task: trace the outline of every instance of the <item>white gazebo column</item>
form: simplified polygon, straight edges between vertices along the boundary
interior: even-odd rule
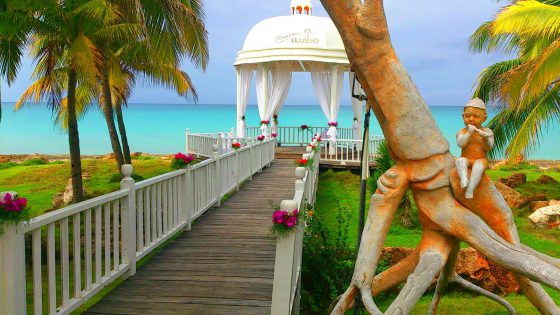
[[[330,94],[330,117],[329,122],[333,122],[336,121],[337,109],[336,110],[337,102],[337,98],[336,96],[338,92],[338,69],[337,65],[331,65],[330,69],[331,71]],[[329,151],[330,154],[334,154],[336,152],[335,148],[336,144],[337,129],[333,126],[330,126],[328,132],[329,138],[331,145]]]
[[[241,75],[239,67],[235,67],[237,80],[237,98],[236,96],[237,113],[236,117],[237,121],[236,120],[237,136],[240,138],[245,138],[246,131],[244,122],[242,118],[244,115],[242,108],[242,82]]]
[[[266,64],[262,64],[262,71],[260,72],[261,76],[260,80],[261,82],[259,91],[260,97],[261,106],[259,106],[259,113],[261,120],[267,120],[269,119],[266,115],[269,106],[268,101],[269,103],[269,66]],[[262,125],[261,128],[262,134],[268,138],[268,125]]]

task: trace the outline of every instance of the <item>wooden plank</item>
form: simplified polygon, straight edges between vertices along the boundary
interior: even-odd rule
[[[240,190],[223,203],[221,207],[212,208],[193,223],[192,230],[181,234],[164,249],[139,269],[134,277],[129,278],[89,310],[87,314],[227,314],[269,314],[270,310],[274,272],[275,243],[269,236],[272,209],[270,202],[278,203],[282,200],[292,198],[294,193],[293,162],[284,160],[274,162],[251,180],[242,185]],[[145,192],[144,211],[152,214],[143,218],[147,226],[144,236],[148,244],[150,239],[155,239],[160,231],[154,228],[160,224],[152,213],[158,206],[165,206],[165,200],[160,205],[154,192]],[[168,212],[168,218],[159,218],[167,222],[174,218]],[[173,201],[168,199],[167,207],[171,208]]]

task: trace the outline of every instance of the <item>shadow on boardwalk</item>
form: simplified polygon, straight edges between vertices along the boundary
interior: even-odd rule
[[[295,177],[293,162],[288,160],[274,160],[270,166],[254,177],[220,207],[213,209],[194,223],[191,231],[185,232],[139,269],[134,277],[128,279],[108,294],[105,298],[88,310],[88,314],[270,314],[274,269],[275,243],[267,237],[271,221],[271,212],[270,201],[278,202],[284,199],[293,198]]]

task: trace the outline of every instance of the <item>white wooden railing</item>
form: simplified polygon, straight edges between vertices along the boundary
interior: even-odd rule
[[[282,315],[299,314],[299,307],[301,284],[301,275],[302,255],[304,231],[305,223],[297,226],[297,229],[286,237],[277,241],[272,300],[271,314],[276,315]],[[313,158],[313,167],[307,169],[304,175],[296,173],[295,192],[293,199],[289,200],[283,200],[281,203],[281,209],[291,211],[297,208],[301,211],[306,211],[306,204],[314,205],[315,201],[318,179],[320,150],[318,153],[310,152],[305,154],[301,157],[305,159]]]
[[[344,139],[337,139],[336,141],[326,140],[321,140],[321,155],[320,159],[324,161],[345,163],[348,162],[360,162],[362,146],[362,140]],[[369,161],[373,161],[375,159],[378,148],[384,138],[381,136],[374,136],[369,140],[368,153]]]
[[[275,143],[271,140],[251,144],[238,150],[219,155],[215,150],[213,158],[183,169],[171,172],[136,183],[131,177],[132,165],[124,165],[122,171],[124,177],[120,190],[33,218],[30,222],[4,225],[0,241],[0,315],[15,315],[26,314],[28,308],[32,314],[69,314],[106,286],[121,276],[127,277],[135,274],[136,262],[181,230],[190,230],[191,222],[213,206],[218,205],[224,195],[237,189],[242,182],[250,178],[273,160]],[[31,249],[29,266],[30,272],[26,272],[26,247]],[[33,287],[33,293],[28,299],[25,288],[28,283]]]
[[[279,126],[276,127],[277,135],[277,143],[281,145],[305,145],[310,142],[315,134],[324,135],[329,127],[321,127],[309,126],[304,131],[301,127]],[[353,132],[353,128],[347,128],[337,127],[337,137],[343,139],[350,139],[354,138]],[[246,134],[248,138],[255,138],[262,133],[260,127],[247,127]],[[268,131],[272,130],[270,127]]]
[[[205,157],[210,157],[214,156],[214,151],[217,151],[219,155],[235,151],[232,147],[232,142],[239,142],[243,147],[248,145],[252,142],[256,142],[258,140],[249,138],[226,137],[224,132],[216,133],[191,133],[188,128],[186,131],[186,152],[190,154],[194,154]]]

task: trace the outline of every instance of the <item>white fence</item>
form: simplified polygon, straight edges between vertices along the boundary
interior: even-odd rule
[[[195,154],[199,156],[209,157],[213,157],[216,152],[220,155],[234,151],[232,144],[234,141],[239,143],[243,146],[246,146],[253,142],[257,141],[256,139],[252,139],[232,137],[226,137],[224,132],[218,133],[190,133],[189,128],[186,131],[186,153]]]
[[[301,285],[301,273],[304,225],[298,225],[297,229],[286,237],[277,241],[271,314],[276,315],[280,315],[299,314],[299,305]],[[306,211],[306,204],[314,205],[315,201],[318,180],[319,164],[319,158],[313,159],[313,166],[305,172],[305,175],[299,177],[296,171],[295,192],[292,200],[282,201],[281,206],[283,210],[294,210],[292,209],[283,209],[284,205],[289,206],[291,204],[301,211]],[[314,158],[314,152],[302,155],[302,158]],[[320,151],[316,153],[316,157],[320,156]]]
[[[103,288],[121,276],[131,276],[135,274],[137,261],[178,232],[184,229],[190,230],[191,222],[213,206],[218,205],[224,195],[238,188],[241,183],[270,163],[274,157],[275,141],[263,141],[244,147],[239,150],[220,155],[190,167],[168,173],[136,183],[131,177],[132,167],[128,165],[123,166],[124,178],[118,191],[85,201],[35,218],[25,223],[4,225],[0,241],[0,314],[5,315],[27,314],[27,307],[34,314],[68,314],[77,308]],[[29,299],[26,293],[27,277],[33,289]],[[26,273],[26,247],[31,248],[27,256],[32,258]]]
[[[335,162],[354,162],[359,163],[360,161],[362,146],[362,140],[344,139],[337,139],[336,141],[324,140],[321,141],[321,155],[320,159],[324,161]],[[376,153],[380,144],[385,139],[381,136],[374,136],[373,138],[369,139],[368,152],[369,161],[373,161],[376,157]]]
[[[315,134],[324,135],[328,129],[328,127],[320,127],[308,126],[306,130],[299,127],[279,126],[276,128],[277,132],[277,143],[281,145],[304,145],[309,143]],[[354,137],[352,128],[345,128],[337,127],[337,138],[348,139],[353,139]],[[262,133],[260,127],[247,127],[247,138],[255,138]]]

